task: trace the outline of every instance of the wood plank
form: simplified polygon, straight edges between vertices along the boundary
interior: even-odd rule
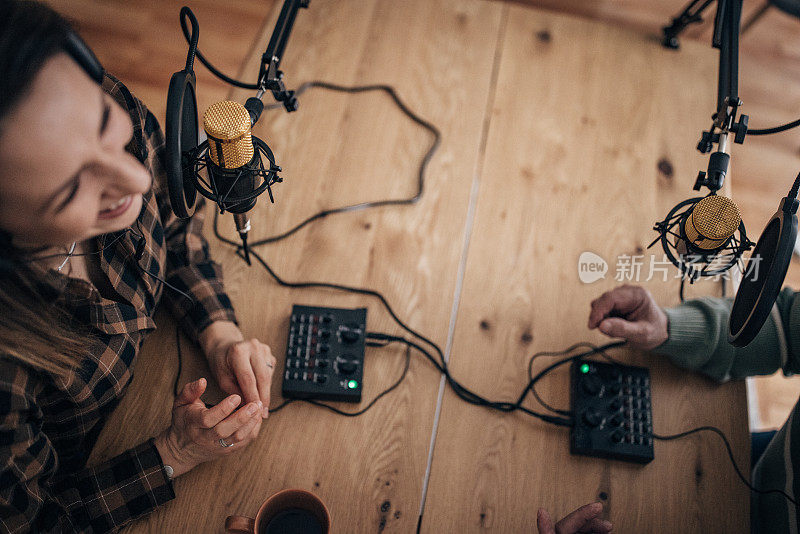
[[[163,125],[167,90],[171,75],[184,67],[188,48],[179,25],[179,13],[182,6],[187,5],[194,11],[200,26],[199,48],[217,68],[228,75],[237,76],[246,56],[245,50],[249,50],[263,31],[263,26],[276,1],[272,0],[227,0],[224,6],[224,16],[220,16],[220,2],[212,0],[170,0],[155,2],[147,0],[47,0],[48,4],[70,19],[106,69],[126,84],[136,96],[145,102]],[[195,61],[198,103],[201,110],[226,96],[230,87],[212,75],[200,62]],[[248,72],[253,79],[257,73]]]
[[[509,13],[496,92],[451,359],[453,374],[481,394],[497,400],[515,399],[527,381],[525,369],[532,352],[562,349],[577,341],[604,342],[602,335],[585,330],[590,300],[619,283],[614,280],[616,257],[643,253],[653,237],[652,224],[681,199],[688,198],[697,170],[706,160],[692,148],[715,103],[715,81],[702,74],[715,65],[716,57],[707,47],[687,42],[681,54],[669,53],[647,37],[597,23],[514,6]],[[502,415],[462,403],[448,389],[442,408],[423,526],[425,532],[524,532],[534,528],[537,508],[543,506],[560,517],[584,503],[603,498],[616,532],[739,532],[748,530],[748,490],[737,482],[720,441],[710,435],[655,445],[655,461],[646,466],[570,456],[567,429],[548,426],[523,415]],[[706,424],[718,425],[730,437],[740,465],[749,465],[744,383],[718,386],[643,353],[617,350],[613,356],[652,369],[655,430],[667,434]],[[608,260],[611,268],[605,280],[583,285],[575,272],[578,256],[587,249]],[[537,388],[555,406],[569,406],[567,369],[554,373]],[[646,283],[661,304],[672,305],[678,300],[676,279]],[[693,294],[716,293],[718,286],[707,283],[691,287]]]
[[[785,123],[797,118],[797,111],[800,107],[800,53],[800,20],[772,7],[740,40],[740,59],[739,94],[744,103],[742,112],[750,115],[750,128],[761,128]],[[748,138],[744,146],[735,146],[732,155],[739,176],[735,196],[750,236],[757,238],[766,222],[776,209],[780,197],[785,194],[800,165],[800,130],[773,136]],[[643,31],[655,38],[662,29],[688,2],[652,0],[513,0],[528,5],[581,16]],[[754,430],[780,427],[784,423],[800,392],[800,377],[788,378],[779,373],[771,377],[756,377],[757,404],[760,415],[760,426]],[[694,39],[707,46],[710,44],[714,9],[713,5],[703,24],[688,28],[683,41]],[[794,257],[785,282],[788,287],[800,288],[800,259]],[[743,21],[747,21],[764,4],[766,0],[745,0],[743,6]],[[700,75],[714,80],[717,66]]]
[[[288,241],[261,251],[276,270],[291,280],[313,279],[371,287],[383,291],[401,317],[443,345],[447,336],[458,265],[461,256],[468,201],[480,142],[502,5],[479,1],[417,0],[399,5],[387,0],[354,1],[314,0],[310,9],[299,14],[283,65],[290,88],[314,77],[345,84],[392,83],[412,108],[441,128],[444,142],[431,165],[424,198],[414,208],[388,208],[329,218],[302,231]],[[346,419],[307,405],[292,405],[270,417],[256,442],[239,456],[203,465],[176,480],[177,499],[130,527],[130,532],[201,531],[220,528],[228,513],[253,514],[264,498],[286,487],[301,487],[315,492],[330,506],[335,532],[410,532],[416,527],[439,381],[438,372],[415,356],[404,384],[362,417]],[[408,121],[383,94],[345,96],[313,91],[303,95],[298,113],[267,112],[255,131],[272,145],[287,180],[275,188],[275,206],[262,199],[254,211],[252,239],[285,229],[318,209],[366,200],[410,196],[414,192],[418,161],[432,141],[426,132]],[[213,255],[224,265],[228,290],[238,311],[244,333],[269,343],[280,361],[275,377],[282,375],[286,332],[292,303],[354,307],[368,305],[370,330],[399,332],[376,301],[327,291],[292,291],[279,288],[259,266],[249,268],[212,238]],[[143,439],[167,425],[175,358],[168,320],[143,348],[131,389],[108,423],[96,448],[100,459]],[[403,367],[402,349],[368,349],[366,365],[365,401],[393,383]],[[180,383],[208,374],[195,349],[184,345],[185,369]],[[248,57],[246,70],[252,70],[266,40],[266,33]],[[280,379],[273,386],[273,406],[280,400]],[[222,227],[232,236],[232,222],[226,217]],[[248,93],[233,93],[242,102]]]
[[[208,49],[215,63],[226,72],[236,73],[240,66],[242,48],[248,45],[270,8],[270,0],[239,0],[226,2],[226,18],[217,20],[214,15],[219,3],[205,0],[152,2],[147,1],[49,0],[50,4],[74,20],[83,35],[108,69],[123,79],[163,122],[167,83],[171,74],[184,62],[186,45],[177,29],[177,14],[181,6],[188,3],[199,16],[202,29],[201,50],[208,43],[214,43]],[[793,119],[800,101],[796,81],[800,75],[800,58],[797,53],[798,20],[776,9],[772,9],[741,38],[740,95],[746,104],[743,110],[751,115],[753,127],[778,124]],[[734,156],[738,167],[740,151],[751,152],[753,157],[744,156],[743,176],[756,178],[740,180],[735,194],[749,231],[757,237],[763,222],[774,212],[777,196],[784,193],[786,177],[792,176],[800,161],[798,132],[791,132],[763,139],[749,138],[745,148],[737,147]],[[663,25],[682,8],[685,2],[663,2],[659,0],[565,0],[514,0],[519,2],[645,31],[655,37]],[[762,428],[773,428],[783,424],[800,390],[800,377],[786,378],[779,374],[773,377],[755,378]],[[201,108],[225,96],[229,89],[199,66],[197,70]],[[705,23],[687,31],[686,38],[709,44],[711,25],[707,16]],[[794,258],[785,283],[791,287],[800,287],[800,259]],[[745,19],[762,5],[762,0],[746,0],[744,4]],[[780,162],[766,184],[761,178],[765,174],[764,163],[773,171],[775,160]],[[749,150],[754,145],[766,145],[769,158],[759,149]],[[749,173],[748,161],[755,162],[754,173]],[[777,160],[770,157],[777,150]],[[714,77],[715,71],[703,75]]]
[[[519,4],[587,18],[605,22],[612,25],[634,29],[660,39],[662,35],[662,28],[670,23],[673,18],[679,15],[689,2],[681,0],[664,1],[660,0],[508,0]],[[701,22],[687,27],[681,39],[698,39],[710,43],[716,6],[712,5],[703,12]],[[756,11],[764,4],[765,0],[747,0],[743,1],[742,21],[749,20],[750,15]]]
[[[511,0],[515,3],[562,13],[576,15],[622,27],[628,27],[660,36],[660,31],[684,6],[685,2],[669,1],[671,2],[642,0]],[[686,31],[694,35],[701,33],[706,24],[710,25],[713,20],[713,7],[710,20],[706,20],[700,25],[691,27]]]

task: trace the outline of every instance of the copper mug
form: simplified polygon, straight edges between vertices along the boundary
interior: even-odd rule
[[[255,518],[235,515],[228,516],[225,523],[226,534],[263,534],[269,532],[273,526],[277,533],[281,528],[269,524],[274,520],[290,520],[287,515],[309,513],[318,524],[319,528],[315,525],[308,531],[314,530],[323,534],[329,534],[331,522],[329,511],[323,502],[313,493],[300,489],[286,489],[272,495],[260,506]],[[308,521],[310,517],[306,516],[304,520]]]

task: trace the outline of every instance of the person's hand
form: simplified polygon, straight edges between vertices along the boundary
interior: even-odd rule
[[[626,339],[632,347],[645,350],[650,350],[656,348],[668,339],[668,319],[663,310],[658,306],[650,293],[640,286],[624,285],[603,294],[591,303],[591,310],[588,321],[589,329],[597,328],[607,336]]]
[[[241,402],[239,395],[231,395],[213,407],[207,408],[200,398],[206,388],[207,383],[203,377],[196,381],[187,383],[174,402],[171,426],[154,440],[157,448],[164,464],[173,467],[175,477],[188,471],[199,464],[231,453],[243,449],[257,436],[261,425],[261,401],[249,402],[237,410]],[[219,439],[223,439],[230,447],[223,447]]]
[[[552,519],[548,512],[544,509],[539,509],[537,516],[537,527],[539,534],[606,534],[612,531],[612,523],[599,517],[603,509],[602,503],[596,502],[582,506],[554,524]]]
[[[213,323],[201,333],[199,340],[207,358],[212,373],[223,391],[229,394],[236,394],[242,397],[247,404],[260,400],[263,406],[262,417],[267,419],[269,406],[271,386],[276,359],[272,354],[270,347],[256,339],[244,340],[240,331],[232,322]]]

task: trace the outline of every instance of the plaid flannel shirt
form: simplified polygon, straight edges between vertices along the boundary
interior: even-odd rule
[[[224,291],[220,267],[209,259],[207,244],[201,234],[203,211],[199,209],[190,220],[179,220],[171,213],[165,181],[164,162],[164,138],[155,117],[117,80],[108,75],[102,87],[131,115],[135,133],[127,150],[135,155],[153,175],[153,188],[146,194],[135,231],[141,230],[145,240],[140,256],[136,254],[139,236],[127,231],[96,237],[100,254],[93,256],[122,301],[105,300],[91,283],[50,271],[46,289],[55,303],[93,331],[99,344],[82,366],[65,379],[38,372],[10,359],[0,359],[0,530],[7,532],[108,532],[174,498],[174,492],[152,440],[148,440],[99,465],[87,468],[86,461],[109,413],[115,408],[132,378],[134,361],[145,335],[155,327],[152,317],[163,291],[162,283],[141,271],[146,270],[194,297],[194,303],[167,288],[164,296],[185,331],[193,338],[214,320],[236,321],[230,301]]]

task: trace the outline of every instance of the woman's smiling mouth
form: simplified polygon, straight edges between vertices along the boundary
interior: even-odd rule
[[[108,219],[115,218],[125,213],[132,203],[133,195],[127,195],[116,202],[107,208],[98,213],[98,219]]]

